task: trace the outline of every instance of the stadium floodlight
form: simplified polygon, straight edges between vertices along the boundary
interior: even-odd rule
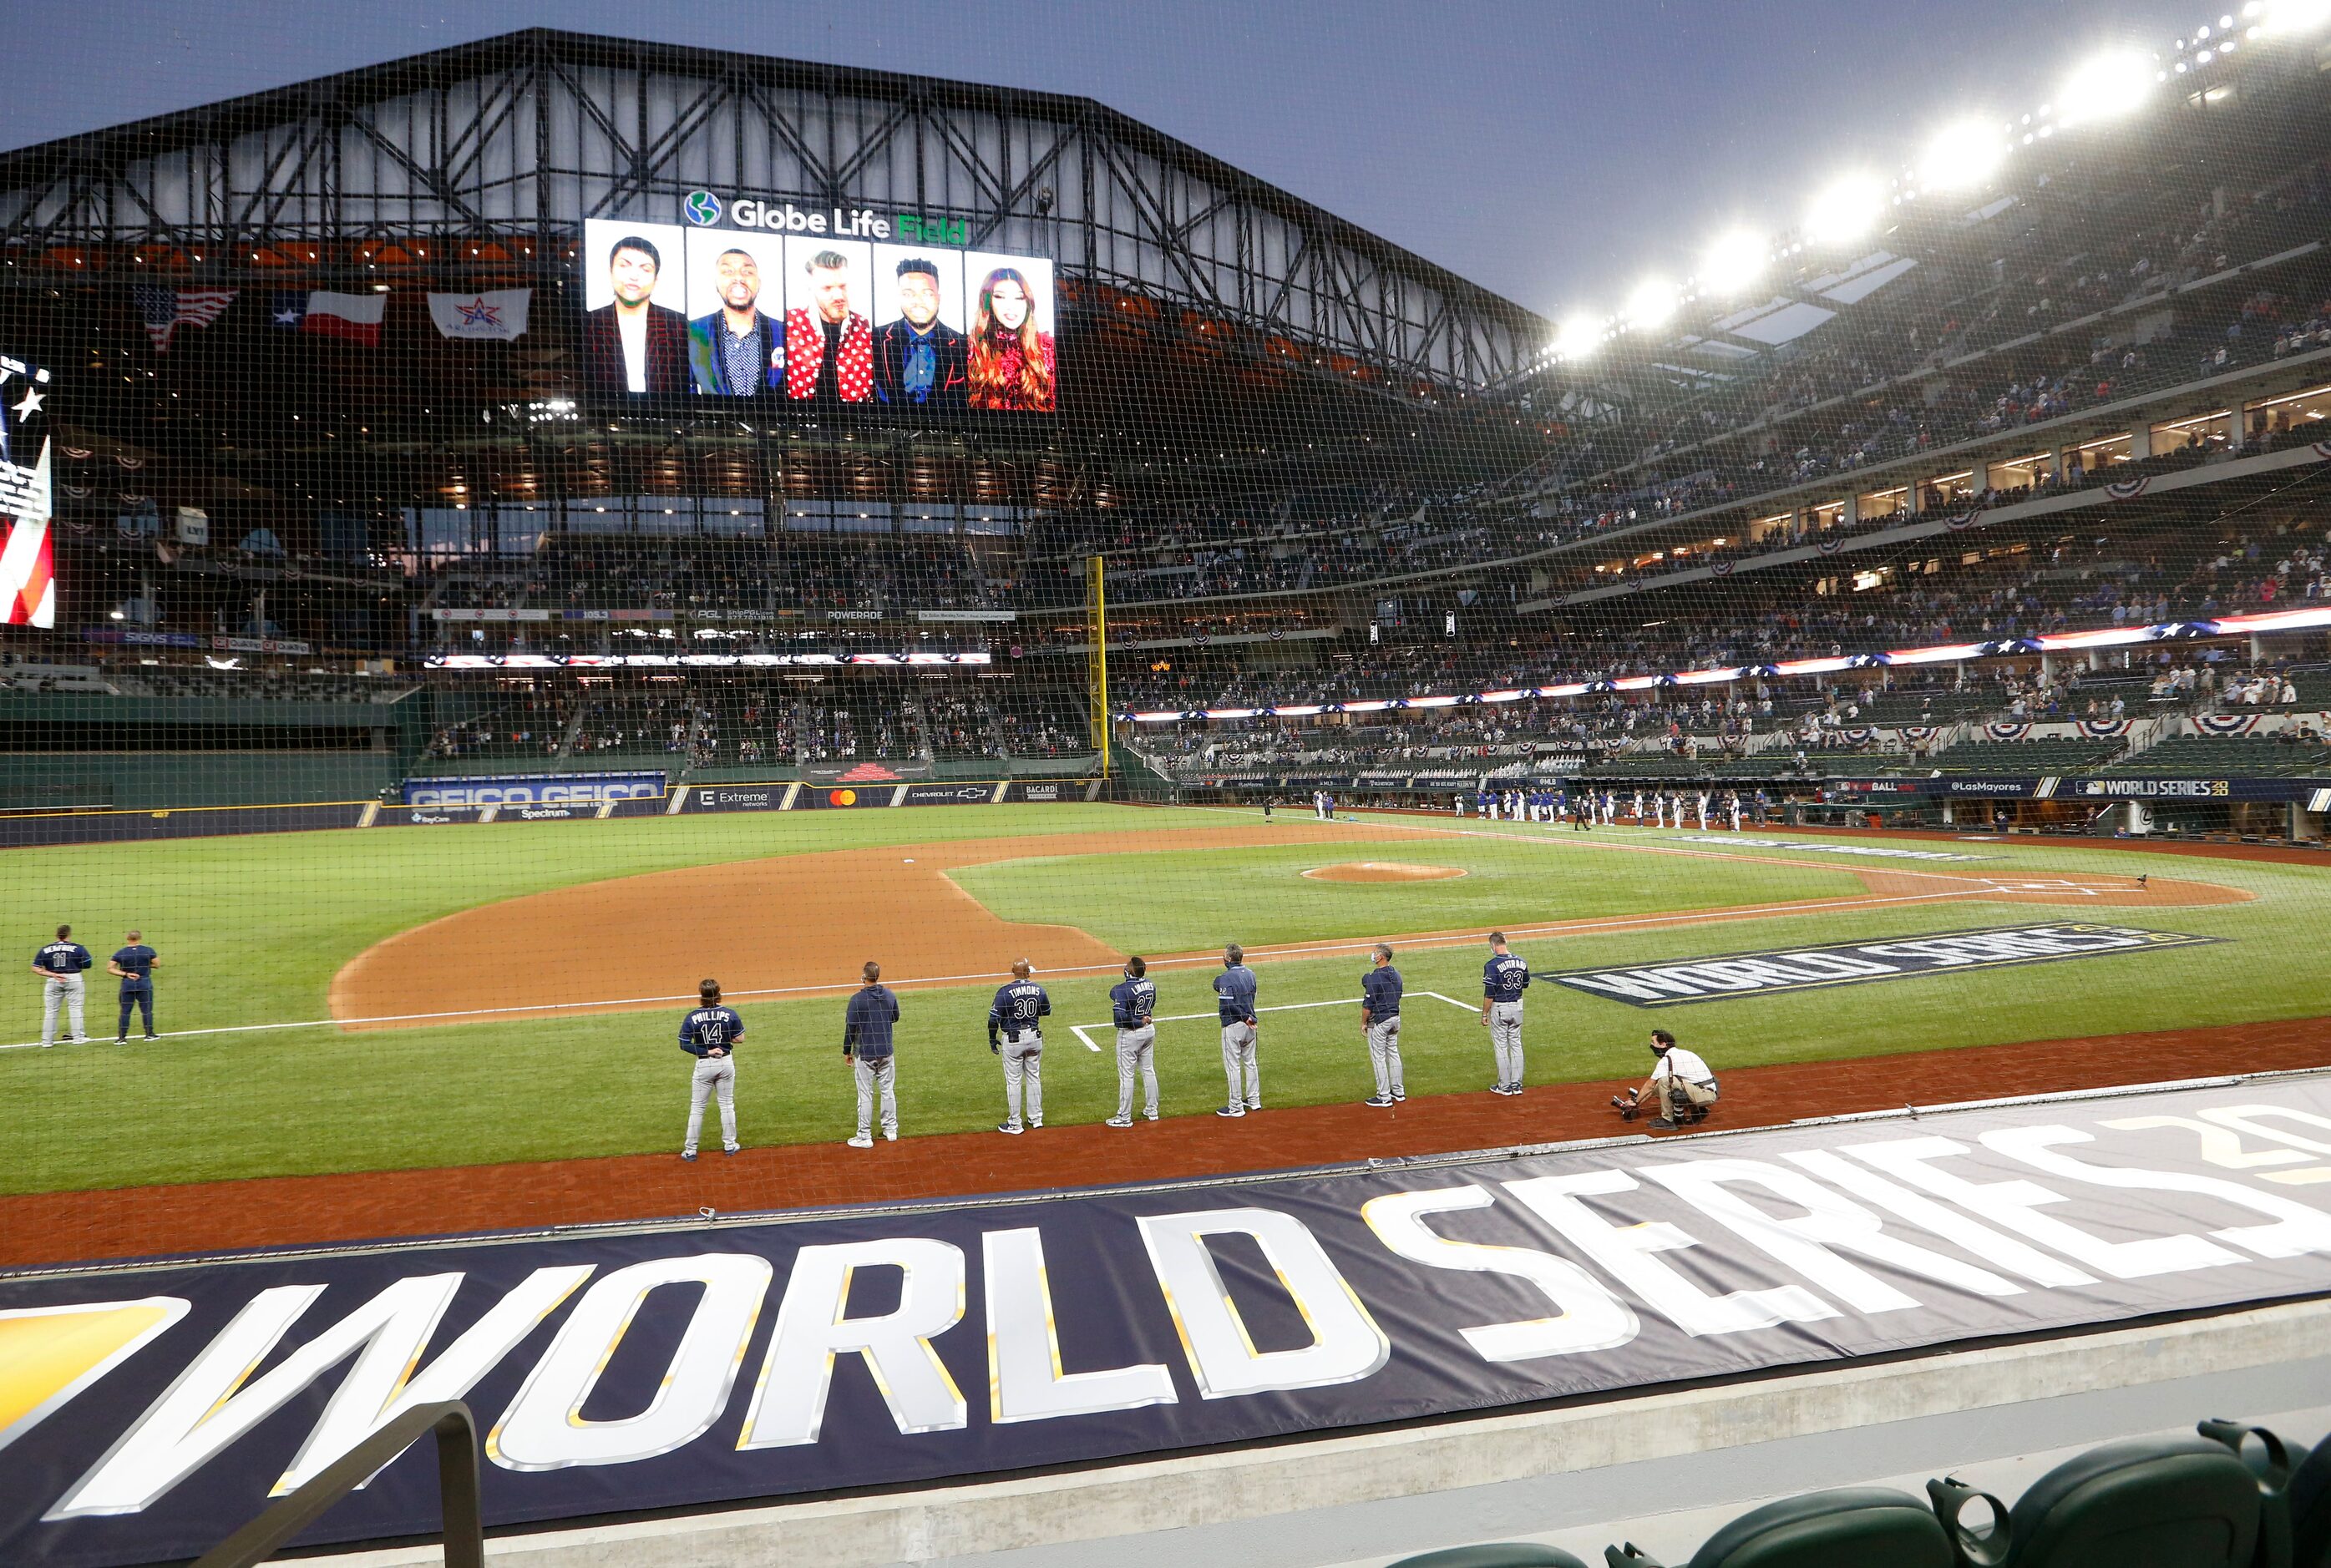
[[[1629,326],[1637,330],[1653,330],[1665,324],[1674,314],[1679,303],[1677,290],[1663,279],[1652,278],[1641,281],[1628,296],[1623,313]]]
[[[1732,295],[1755,282],[1768,265],[1768,244],[1761,236],[1745,230],[1733,230],[1717,237],[1704,253],[1698,280],[1703,291],[1722,295]]]
[[[2065,81],[2057,97],[2058,123],[2071,126],[2118,118],[2141,105],[2155,81],[2155,66],[2147,56],[2133,51],[2120,51],[2099,55],[2078,67]]]
[[[1854,241],[1870,232],[1887,204],[1885,191],[1879,182],[1865,176],[1852,176],[1838,179],[1820,191],[1807,206],[1804,227],[1808,236],[1818,242],[1834,244]]]
[[[1589,356],[1601,346],[1603,336],[1601,324],[1590,316],[1575,315],[1564,321],[1558,329],[1555,344],[1556,352],[1566,359],[1580,359]]]
[[[2259,27],[2267,35],[2296,36],[2316,32],[2331,21],[2331,0],[2271,0],[2260,14]]]
[[[1918,179],[1925,187],[1936,191],[1958,192],[1978,188],[1996,172],[2008,155],[2007,138],[1985,121],[1968,119],[1944,128],[1928,141],[1918,164]]]

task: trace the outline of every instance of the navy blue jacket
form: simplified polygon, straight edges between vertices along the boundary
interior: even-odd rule
[[[1156,990],[1155,984],[1145,977],[1140,979],[1124,979],[1110,993],[1115,1026],[1123,1030],[1135,1030],[1147,1025],[1154,1016]]]
[[[733,1057],[735,1047],[744,1034],[744,1025],[738,1014],[724,1004],[697,1008],[686,1015],[679,1030],[679,1042],[682,1050],[700,1058],[705,1057],[711,1048],[720,1047]]]
[[[1523,959],[1508,953],[1493,956],[1485,963],[1483,974],[1484,996],[1492,1002],[1509,1003],[1521,1001],[1521,993],[1531,984],[1528,966]]]
[[[122,990],[131,990],[150,986],[152,982],[152,968],[158,956],[154,949],[141,943],[122,947],[112,955],[111,962],[126,972],[121,981]]]
[[[852,996],[847,1007],[843,1049],[871,1061],[893,1056],[893,1027],[900,1013],[897,997],[879,984],[862,988]]]
[[[1364,999],[1373,1023],[1400,1015],[1403,983],[1399,972],[1389,965],[1371,968],[1363,977]]]
[[[85,946],[70,941],[58,941],[45,946],[37,952],[33,961],[34,966],[59,974],[81,973],[93,967],[93,957]]]
[[[988,1022],[991,1041],[1001,1032],[1014,1035],[1036,1031],[1038,1019],[1051,1014],[1050,999],[1042,985],[1034,982],[1015,980],[998,988],[993,1000]]]
[[[1225,966],[1224,970],[1214,977],[1213,987],[1217,994],[1220,1022],[1224,1025],[1247,1022],[1254,1017],[1258,982],[1253,971],[1242,965]]]

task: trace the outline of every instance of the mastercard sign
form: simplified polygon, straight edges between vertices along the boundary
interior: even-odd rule
[[[830,803],[840,808],[856,805],[858,799],[857,791],[845,788],[831,791],[828,797]]]

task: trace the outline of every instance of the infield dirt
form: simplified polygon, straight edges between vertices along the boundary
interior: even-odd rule
[[[1286,846],[1285,827],[1251,826],[993,838],[766,857],[585,883],[483,905],[401,932],[358,955],[332,981],[330,1013],[347,1028],[397,1027],[666,1008],[693,993],[698,979],[717,975],[732,1000],[849,990],[866,959],[880,958],[889,984],[906,988],[997,980],[1019,956],[1045,973],[1106,973],[1125,956],[1076,927],[1005,922],[962,889],[947,873],[966,867],[1022,859]],[[2089,872],[1985,875],[1852,865],[1823,868],[1853,873],[1866,889],[1860,896],[1506,926],[1516,940],[1937,902],[1979,901],[2084,908],[2173,907],[2247,901],[2251,894],[2210,882]],[[1460,835],[1438,827],[1338,822],[1322,844],[1377,841],[1417,843]],[[1724,835],[1711,835],[1704,849],[1629,843],[1614,850],[1803,867],[1784,854],[1726,850]],[[1363,950],[1374,937],[1250,946],[1249,962],[1312,957]],[[1403,947],[1435,946],[1479,939],[1473,928],[1382,935]],[[1152,967],[1215,962],[1212,952],[1151,956]],[[591,994],[577,994],[576,974],[591,975]]]

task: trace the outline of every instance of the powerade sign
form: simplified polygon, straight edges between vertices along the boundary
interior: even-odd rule
[[[437,808],[500,805],[542,805],[591,803],[662,796],[666,791],[664,773],[491,775],[405,779],[402,786],[402,800],[406,806]]]
[[[1905,939],[1730,955],[1651,966],[1568,972],[1537,978],[1643,1009],[1822,989],[1942,973],[1960,973],[2214,943],[2222,938],[2088,923],[2060,923],[1955,932]]]
[[[1413,1167],[837,1216],[220,1262],[0,1280],[9,1396],[0,1403],[0,1563],[69,1568],[184,1560],[207,1549],[415,1402],[466,1400],[484,1430],[484,1521],[500,1527],[849,1489],[880,1490],[1601,1396],[2008,1336],[2041,1335],[2331,1291],[2331,1185],[2288,1179],[2326,1170],[2331,1077],[1965,1110]],[[383,1540],[438,1528],[434,1454],[424,1441],[322,1516],[304,1542]]]

